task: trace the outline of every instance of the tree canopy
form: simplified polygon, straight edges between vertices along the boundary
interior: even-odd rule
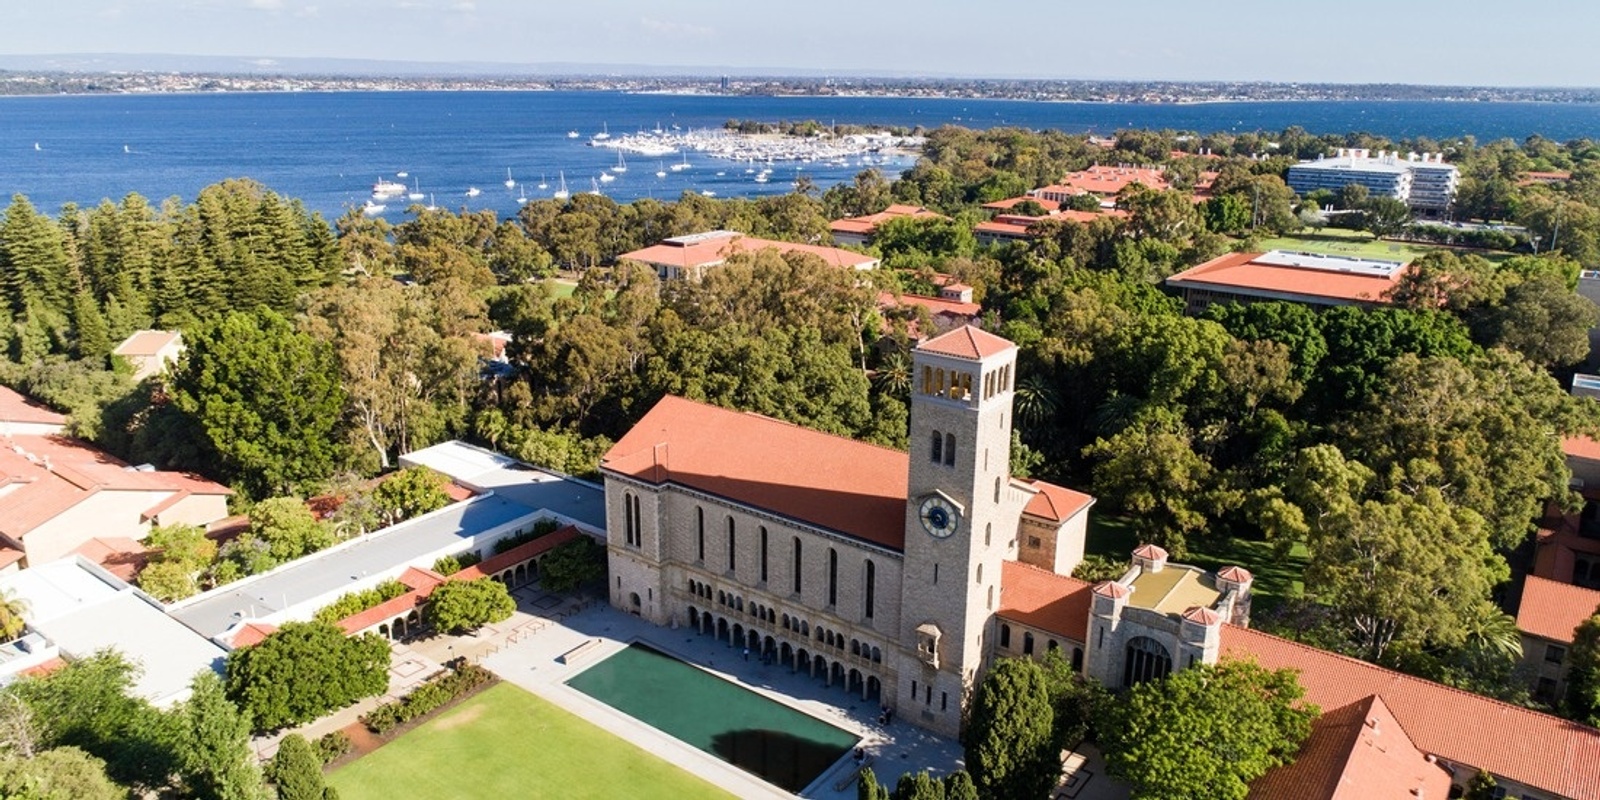
[[[227,695],[246,713],[257,731],[271,731],[310,720],[382,691],[388,686],[389,649],[385,640],[372,634],[348,638],[339,627],[321,622],[289,622],[255,645],[234,650],[228,656],[226,674]]]

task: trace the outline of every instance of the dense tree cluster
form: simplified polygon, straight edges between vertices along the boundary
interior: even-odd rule
[[[226,673],[227,696],[249,715],[255,731],[274,731],[289,725],[306,722],[362,699],[382,692],[388,685],[389,649],[385,640],[373,634],[347,638],[339,627],[323,622],[289,622],[255,645],[234,650],[228,655]]]

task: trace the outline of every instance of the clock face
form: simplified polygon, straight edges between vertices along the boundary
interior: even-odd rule
[[[922,502],[919,511],[920,522],[930,535],[940,538],[948,537],[955,532],[959,522],[959,512],[950,502],[936,495],[929,497]]]

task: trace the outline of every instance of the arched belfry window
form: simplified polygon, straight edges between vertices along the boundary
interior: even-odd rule
[[[954,433],[945,434],[944,443],[943,463],[948,466],[953,466],[955,462],[955,455],[956,445]]]
[[[1139,636],[1130,639],[1126,647],[1123,685],[1126,687],[1153,680],[1164,678],[1171,672],[1172,660],[1169,651],[1159,642],[1148,637]]]

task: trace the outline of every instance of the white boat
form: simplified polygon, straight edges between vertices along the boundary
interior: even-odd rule
[[[723,171],[717,171],[714,176],[721,177],[725,176],[725,172]]]
[[[717,194],[713,190],[705,189],[706,190],[701,190],[700,195],[707,197],[713,197]]]
[[[517,199],[518,205],[523,205],[527,203],[528,199],[525,194],[525,189],[519,189],[519,195]]]
[[[508,168],[507,173],[508,177],[504,182],[505,187],[509,189],[516,187],[516,182],[512,176],[510,168]]]
[[[376,203],[371,200],[367,200],[362,208],[363,214],[367,216],[376,216],[383,213],[386,209],[386,204]]]
[[[398,178],[402,178],[409,177],[409,173],[405,171],[401,171],[396,173]]]
[[[565,135],[570,139],[575,139],[580,138],[579,132],[575,130],[571,130]]]
[[[675,172],[684,170],[689,168],[691,166],[687,161],[687,153],[683,152],[683,160],[679,163],[673,165],[669,168]]]
[[[476,197],[480,195],[482,191],[475,187],[470,187],[465,193],[467,197]]]
[[[599,176],[599,181],[607,183],[614,181],[616,179],[614,175],[607,173],[601,173]]]
[[[34,142],[34,150],[37,151],[42,151],[42,148],[38,142]]]
[[[664,178],[667,176],[667,172],[665,170],[664,164],[658,162],[658,171],[654,174],[659,178]]]
[[[541,174],[541,179],[537,187],[540,190],[544,190],[548,189],[548,184],[543,174]]]
[[[412,192],[408,194],[408,199],[415,201],[419,201],[425,196],[420,191],[420,182],[414,179],[414,183]]]
[[[627,166],[624,159],[622,151],[619,148],[618,153],[618,163],[614,166],[610,168],[612,172],[619,173],[623,173],[627,171]]]
[[[764,172],[757,174],[754,179],[755,182],[760,183],[767,183],[769,179],[768,177],[768,173]]]
[[[610,135],[606,126],[606,123],[603,122],[602,127],[602,132],[593,135],[591,138],[596,141],[601,141],[609,139]]]
[[[602,194],[599,188],[599,184],[591,177],[591,182],[592,188],[587,194],[598,196]]]
[[[564,171],[559,174],[559,189],[551,195],[557,200],[565,200],[571,196],[564,179]]]
[[[440,208],[436,204],[432,192],[429,195],[429,203],[424,208],[428,211],[436,211]]]
[[[376,200],[382,200],[405,195],[409,189],[404,184],[380,178],[374,184],[371,191],[372,198]]]

